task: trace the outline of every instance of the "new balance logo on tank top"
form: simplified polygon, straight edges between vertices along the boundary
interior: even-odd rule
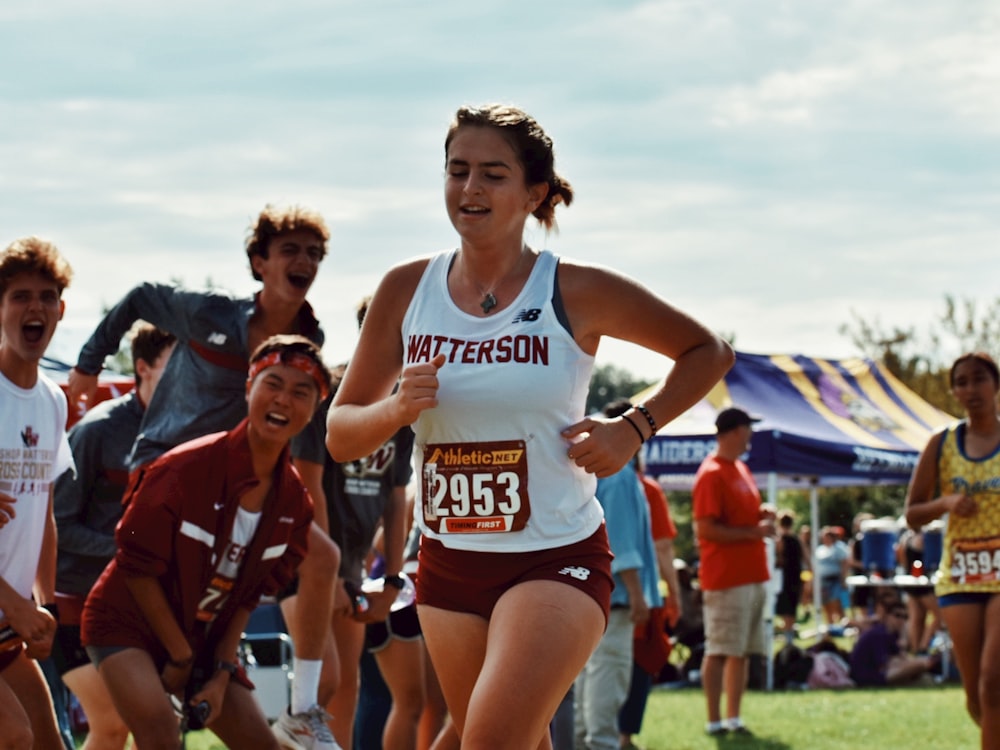
[[[558,318],[552,302],[558,258],[546,250],[540,253],[524,288],[509,307],[485,318],[466,314],[453,303],[447,287],[447,275],[456,253],[437,254],[428,264],[403,321],[404,364],[427,362],[440,353],[447,359],[439,371],[438,407],[424,411],[413,426],[416,438],[414,450],[419,480],[415,517],[423,532],[453,549],[511,552],[553,548],[586,539],[598,529],[604,515],[594,495],[597,480],[566,458],[568,446],[559,431],[582,419],[594,358],[582,351]]]
[[[959,592],[1000,592],[1000,449],[981,459],[969,459],[964,452],[965,422],[960,422],[945,433],[939,457],[939,488],[941,494],[965,493],[977,503],[976,513],[969,518],[952,514],[948,516],[940,571],[941,575],[935,589],[938,596]]]

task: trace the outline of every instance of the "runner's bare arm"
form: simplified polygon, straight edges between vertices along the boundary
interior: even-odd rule
[[[674,419],[703,397],[730,368],[735,356],[729,344],[696,320],[668,303],[634,280],[605,268],[561,262],[558,273],[560,289],[574,337],[585,352],[595,354],[602,338],[606,336],[636,344],[673,360],[673,365],[661,386],[644,404],[658,428]],[[602,477],[619,470],[635,453],[637,439],[627,440],[625,436],[633,430],[619,418],[615,420],[584,420],[566,429],[564,437],[573,440],[586,436],[571,447],[569,455],[579,465]],[[647,440],[654,431],[643,415],[638,415],[637,423]]]
[[[404,349],[401,335],[402,321],[427,262],[423,259],[407,262],[390,270],[382,280],[372,299],[362,328],[359,342],[329,412],[327,426],[327,448],[335,460],[348,461],[370,455],[400,428],[413,423],[422,411],[436,405],[437,380],[436,373],[444,358],[403,366]]]

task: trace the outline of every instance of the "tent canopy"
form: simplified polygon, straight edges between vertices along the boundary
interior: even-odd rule
[[[715,417],[721,409],[735,405],[762,419],[756,426],[747,463],[755,475],[780,475],[783,485],[835,485],[907,482],[922,448],[933,431],[955,420],[952,416],[928,404],[874,360],[857,358],[838,360],[811,358],[799,355],[762,355],[737,352],[734,366],[703,400],[665,427],[643,447],[647,472],[676,487],[690,486],[699,464],[715,448]],[[633,402],[640,402],[648,392],[635,395]]]

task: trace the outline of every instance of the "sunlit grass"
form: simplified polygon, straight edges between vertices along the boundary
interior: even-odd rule
[[[919,748],[923,750],[953,750],[978,747],[978,731],[964,710],[964,695],[959,685],[950,685],[918,688],[826,690],[786,692],[747,692],[741,714],[756,736],[752,739],[729,737],[723,739],[709,738],[704,734],[705,708],[703,694],[696,688],[654,692],[651,696],[638,744],[648,750],[681,750],[720,747],[749,747],[779,750],[798,748],[805,750],[873,750],[877,748]]]

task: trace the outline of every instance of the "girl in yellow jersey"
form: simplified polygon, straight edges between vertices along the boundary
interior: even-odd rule
[[[968,711],[981,729],[981,748],[1000,748],[1000,549],[1000,422],[997,403],[1000,379],[996,362],[986,353],[977,352],[960,356],[950,368],[951,391],[966,411],[966,419],[934,435],[923,450],[911,480],[906,501],[906,520],[914,530],[947,514],[947,522],[940,576],[936,589],[944,621],[954,641],[955,656],[965,690]]]

